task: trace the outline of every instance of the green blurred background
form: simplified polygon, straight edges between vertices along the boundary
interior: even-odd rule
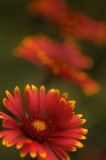
[[[57,27],[43,18],[31,16],[25,12],[25,8],[27,4],[32,1],[26,0],[1,0],[0,3],[0,110],[4,111],[2,100],[5,96],[5,90],[7,89],[12,92],[17,84],[23,93],[24,88],[26,84],[34,84],[38,86],[44,84],[47,79],[48,74],[47,70],[41,67],[36,66],[26,61],[13,56],[13,50],[20,42],[24,37],[31,35],[35,35],[39,33],[43,33],[48,35],[53,38],[59,40],[59,31]],[[98,46],[87,41],[81,40],[80,43],[83,52],[93,58],[95,63],[94,67],[88,71],[92,77],[99,81],[101,85],[101,90],[99,94],[89,97],[83,94],[82,90],[77,86],[68,82],[68,81],[52,75],[51,74],[52,78],[47,85],[47,89],[56,88],[60,89],[61,93],[65,92],[69,92],[69,99],[73,99],[77,101],[76,107],[75,109],[76,113],[83,113],[85,118],[88,120],[84,127],[89,129],[89,134],[87,135],[87,139],[83,142],[85,146],[84,148],[80,149],[75,153],[70,154],[73,160],[78,159],[82,159],[82,155],[86,153],[87,151],[94,152],[94,155],[98,150],[105,155],[106,149],[106,42],[103,46]],[[94,19],[106,22],[106,0],[71,0],[67,1],[72,8],[77,11],[80,11],[84,13]],[[6,159],[10,160],[14,159],[17,160],[21,159],[19,156],[19,151],[16,150],[15,147],[7,148],[0,143],[0,159]]]

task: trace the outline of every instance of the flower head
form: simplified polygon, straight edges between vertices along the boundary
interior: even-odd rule
[[[91,41],[95,43],[101,43],[105,41],[106,39],[106,26],[104,23],[100,22],[97,21],[90,18],[82,13],[79,13],[72,10],[68,7],[67,2],[66,4],[64,0],[38,0],[33,2],[27,7],[30,9],[33,14],[37,14],[45,17],[58,25],[65,34],[69,36],[70,35],[76,38],[83,38]]]
[[[44,86],[41,86],[39,91],[33,84],[31,88],[28,84],[25,88],[25,94],[26,108],[24,107],[19,89],[17,86],[14,91],[14,96],[11,95],[9,91],[6,91],[7,98],[4,98],[3,102],[6,109],[10,111],[14,115],[15,115],[18,120],[18,122],[10,116],[0,111],[0,118],[3,119],[2,126],[6,129],[0,132],[0,137],[4,137],[3,138],[2,144],[9,147],[15,144],[17,149],[21,149],[20,154],[21,157],[25,157],[29,153],[32,158],[38,157],[39,160],[57,160],[57,155],[63,160],[69,159],[68,155],[66,151],[76,151],[76,148],[80,148],[84,145],[77,139],[83,139],[87,138],[83,135],[87,133],[87,129],[80,128],[79,126],[85,123],[85,119],[79,119],[83,116],[80,114],[76,116],[73,110],[75,105],[75,101],[66,101],[67,93],[60,95],[59,90],[55,89],[51,89],[46,94]]]
[[[85,56],[82,54],[80,49],[76,43],[75,42],[75,41],[70,40],[66,40],[61,44],[50,39],[50,38],[40,35],[42,36],[29,37],[24,40],[20,46],[16,48],[15,53],[16,55],[20,57],[28,60],[36,64],[42,65],[43,66],[51,70],[53,73],[63,77],[75,83],[81,87],[84,91],[85,93],[90,95],[98,92],[99,88],[99,84],[95,81],[90,78],[87,74],[80,70],[90,68],[92,64],[92,60],[89,57]]]

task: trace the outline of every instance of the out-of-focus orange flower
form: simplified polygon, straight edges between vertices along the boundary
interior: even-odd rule
[[[6,91],[7,98],[4,98],[3,101],[5,108],[11,112],[17,119],[18,117],[18,122],[13,118],[6,114],[0,111],[0,118],[3,119],[2,126],[6,129],[0,132],[0,138],[3,138],[2,144],[8,147],[15,145],[17,149],[21,149],[20,154],[21,157],[25,157],[28,153],[33,158],[37,157],[40,160],[58,160],[57,156],[63,160],[70,160],[69,155],[68,157],[67,151],[76,151],[76,148],[82,148],[83,144],[77,139],[86,139],[85,134],[89,131],[79,126],[87,121],[84,119],[79,119],[84,115],[80,114],[76,115],[73,111],[75,105],[75,101],[67,101],[67,93],[60,95],[59,89],[51,89],[46,93],[44,86],[41,86],[39,91],[36,86],[32,85],[31,88],[28,84],[25,88],[25,93],[24,95],[26,103],[26,106],[24,107],[21,96],[18,86],[14,89],[14,96],[8,91]]]
[[[33,14],[37,14],[45,17],[53,22],[55,22],[61,29],[65,34],[69,36],[70,35],[76,38],[83,38],[91,41],[95,43],[101,43],[105,41],[106,39],[106,25],[101,22],[99,22],[90,18],[82,13],[80,13],[70,10],[70,9],[67,4],[66,4],[64,0],[38,0],[33,2],[27,7],[31,10],[31,11]]]
[[[15,54],[19,57],[23,58],[34,63],[45,67],[50,69],[53,73],[61,76],[75,83],[81,87],[87,95],[88,94],[93,94],[99,91],[99,84],[94,80],[91,79],[90,76],[83,72],[81,69],[85,69],[90,67],[92,63],[92,60],[86,56],[82,55],[80,50],[73,40],[67,40],[63,42],[63,44],[58,43],[45,36],[41,35],[40,36],[30,37],[24,39],[20,46],[15,49]]]

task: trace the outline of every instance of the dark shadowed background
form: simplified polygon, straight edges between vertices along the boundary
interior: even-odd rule
[[[1,0],[0,3],[0,110],[5,110],[3,107],[2,100],[5,96],[5,90],[7,89],[13,93],[14,86],[18,85],[22,93],[26,84],[34,84],[39,87],[40,85],[44,84],[47,79],[48,74],[47,70],[41,67],[36,66],[24,60],[18,58],[13,55],[13,50],[20,42],[24,37],[31,35],[35,35],[39,33],[43,33],[48,35],[53,38],[59,40],[58,28],[54,25],[46,20],[42,18],[31,16],[25,12],[25,6],[32,0]],[[89,129],[89,134],[87,135],[87,139],[83,142],[85,147],[81,149],[78,149],[78,151],[70,154],[73,160],[78,160],[82,158],[86,152],[94,154],[96,153],[105,154],[106,150],[106,42],[104,45],[98,46],[89,42],[82,40],[84,41],[80,41],[81,47],[84,53],[90,56],[94,59],[95,64],[93,68],[88,71],[91,76],[100,82],[101,86],[101,90],[99,94],[89,97],[83,94],[82,90],[77,86],[68,82],[68,81],[60,78],[53,75],[51,81],[47,84],[46,82],[47,89],[56,88],[60,89],[61,93],[68,92],[69,96],[69,99],[73,99],[77,102],[75,110],[78,113],[82,113],[87,120],[87,123],[83,126]],[[106,22],[106,0],[71,0],[67,1],[72,8],[77,11],[80,11],[84,13],[94,19]],[[0,159],[17,160],[21,159],[19,156],[19,152],[15,147],[7,148],[1,145],[1,139],[0,141]],[[82,160],[87,160],[86,158]],[[101,158],[97,160],[102,160]]]

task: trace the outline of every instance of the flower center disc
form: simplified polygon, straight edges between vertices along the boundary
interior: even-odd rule
[[[51,122],[49,122],[46,120],[42,118],[43,119],[35,119],[29,118],[25,120],[20,126],[21,131],[23,132],[25,136],[31,138],[31,139],[36,140],[42,143],[47,141],[49,139],[49,135],[51,134],[49,134],[52,130],[52,126]]]
[[[45,121],[37,120],[35,120],[32,124],[33,127],[39,132],[41,132],[47,129],[47,127]]]

